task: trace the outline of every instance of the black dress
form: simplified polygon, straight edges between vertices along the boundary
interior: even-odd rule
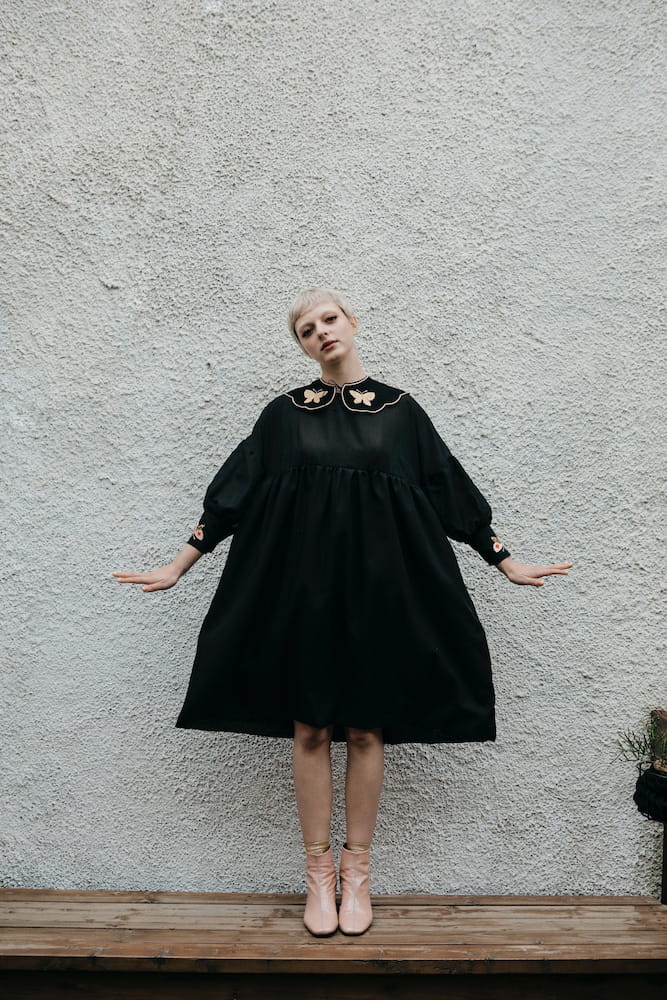
[[[221,540],[233,534],[221,579],[201,628],[187,694],[176,723],[179,728],[236,732],[292,738],[294,718],[318,728],[333,724],[333,740],[345,740],[344,726],[382,729],[385,743],[495,741],[495,697],[487,640],[447,536],[469,544],[492,566],[511,554],[493,532],[491,508],[437,432],[428,415],[409,393],[367,377],[340,387],[320,379],[275,397],[261,412],[252,431],[228,457],[206,490],[202,518],[187,541],[202,552],[210,552]]]

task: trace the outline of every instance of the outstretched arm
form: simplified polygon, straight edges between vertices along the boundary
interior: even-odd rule
[[[220,468],[207,489],[204,499],[204,509],[197,525],[184,546],[172,562],[156,570],[140,573],[129,571],[115,571],[112,575],[121,583],[141,584],[144,593],[172,588],[184,573],[205,553],[212,551],[220,541],[233,534],[247,502],[262,473],[261,454],[260,418],[256,422],[251,434],[239,443]]]
[[[145,592],[169,589],[175,585],[183,574],[204,554],[187,542],[172,562],[156,570],[142,573],[138,573],[131,571],[116,571],[112,573],[119,583],[127,583],[142,584],[141,589]]]
[[[438,433],[431,419],[413,397],[407,396],[415,418],[415,443],[419,464],[421,485],[434,507],[448,536],[471,545],[489,564],[497,566],[512,583],[542,587],[545,583],[539,578],[550,575],[566,575],[574,563],[564,562],[546,565],[528,565],[515,560],[505,545],[497,536],[492,525],[492,511],[488,502]]]
[[[568,569],[575,565],[571,562],[567,562],[545,565],[530,565],[519,562],[508,555],[497,564],[497,568],[513,583],[523,585],[530,585],[540,587],[544,586],[544,582],[538,578],[550,575],[568,575]]]

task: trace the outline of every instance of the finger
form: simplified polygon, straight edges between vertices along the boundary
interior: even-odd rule
[[[537,575],[547,575],[547,574],[559,572],[559,573],[567,571],[573,564],[567,563],[560,563],[556,564],[552,564],[529,567],[531,571]]]

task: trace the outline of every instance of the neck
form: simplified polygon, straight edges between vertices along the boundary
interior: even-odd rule
[[[339,385],[350,382],[358,381],[368,376],[357,358],[348,360],[344,358],[337,363],[333,363],[329,365],[321,364],[321,378],[326,382],[333,382]]]

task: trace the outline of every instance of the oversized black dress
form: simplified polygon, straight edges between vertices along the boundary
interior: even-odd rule
[[[233,534],[222,575],[200,631],[188,689],[176,727],[292,738],[294,718],[319,728],[333,724],[333,740],[345,740],[345,726],[382,729],[385,743],[495,741],[495,695],[487,640],[448,537],[470,544],[492,566],[511,554],[492,530],[492,509],[437,432],[429,416],[410,393],[367,377],[339,387],[320,378],[276,397],[262,410],[249,436],[242,440],[217,472],[205,493],[203,513],[188,542],[202,552],[210,552],[221,540]]]

